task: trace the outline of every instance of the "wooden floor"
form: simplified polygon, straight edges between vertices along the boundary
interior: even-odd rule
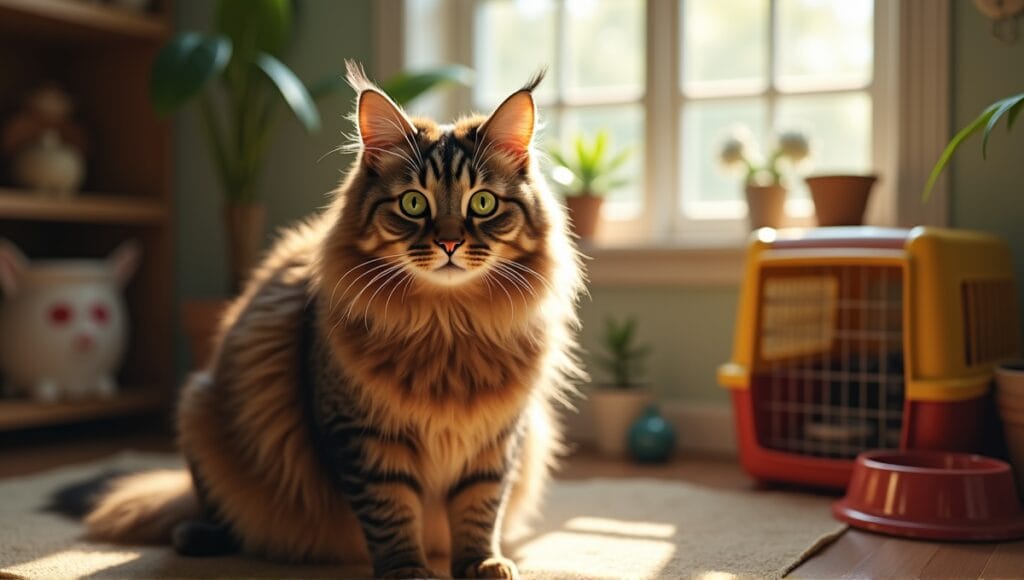
[[[794,570],[790,577],[797,578],[1024,578],[1024,541],[997,543],[941,543],[906,540],[851,530]],[[94,460],[127,448],[170,452],[174,446],[167,432],[139,431],[139,425],[124,425],[105,430],[57,438],[48,435],[0,439],[0,477],[24,475],[65,464]],[[594,477],[644,477],[681,480],[722,489],[752,489],[752,483],[732,460],[717,458],[683,458],[664,465],[646,466],[604,459],[586,451],[578,451],[567,460],[558,476],[565,479],[578,479]]]

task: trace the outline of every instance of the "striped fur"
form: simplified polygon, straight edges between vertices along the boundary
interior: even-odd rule
[[[380,577],[436,576],[427,566],[429,555],[448,555],[455,577],[517,577],[515,565],[501,555],[500,534],[535,509],[560,442],[554,408],[580,374],[574,358],[575,304],[582,287],[577,254],[566,232],[563,210],[546,189],[530,150],[535,112],[530,92],[539,78],[512,96],[488,118],[472,117],[449,126],[408,118],[351,66],[350,80],[359,92],[360,154],[331,207],[282,236],[224,318],[212,367],[191,377],[182,393],[178,414],[181,447],[192,468],[193,486],[140,503],[144,480],[121,482],[88,519],[94,537],[123,541],[167,539],[172,523],[195,519],[226,528],[244,551],[286,560],[368,563]],[[402,195],[418,191],[430,208],[416,217],[403,210]],[[495,205],[471,206],[473,195],[482,190],[494,195]],[[486,207],[492,212],[474,215],[472,207]]]

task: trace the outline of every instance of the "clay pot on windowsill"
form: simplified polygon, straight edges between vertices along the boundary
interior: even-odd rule
[[[818,226],[851,226],[862,225],[865,210],[873,187],[879,178],[875,175],[821,175],[806,178],[814,204]]]
[[[779,184],[765,185],[757,185],[748,183],[745,188],[748,211],[748,221],[752,231],[762,227],[778,228],[782,225],[785,201],[787,192],[786,188]]]
[[[565,200],[572,229],[577,236],[585,243],[593,243],[600,218],[600,214],[603,198],[599,196],[590,194],[566,196]]]

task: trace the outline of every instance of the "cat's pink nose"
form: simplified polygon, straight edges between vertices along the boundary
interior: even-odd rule
[[[434,242],[443,248],[447,255],[451,256],[457,248],[463,244],[464,240],[458,240],[447,239],[443,240],[437,240]]]
[[[86,334],[75,336],[74,345],[75,350],[81,353],[90,352],[96,346],[96,341],[94,337]]]

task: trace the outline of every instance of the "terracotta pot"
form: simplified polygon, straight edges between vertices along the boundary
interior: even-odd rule
[[[251,270],[258,262],[262,246],[265,218],[265,207],[258,203],[238,203],[232,202],[224,206],[224,217],[227,233],[232,290],[236,292],[240,290],[249,276]]]
[[[598,449],[605,455],[613,457],[625,457],[627,452],[629,429],[644,411],[653,399],[653,395],[648,389],[635,387],[626,389],[611,387],[600,387],[590,393],[589,398],[597,432]]]
[[[781,226],[784,215],[784,205],[787,192],[786,188],[779,184],[767,185],[746,184],[745,190],[748,209],[748,219],[751,229],[755,230],[762,227],[768,227],[777,228]]]
[[[995,369],[996,389],[997,387],[996,400],[1000,418],[1003,423],[1003,430],[1010,463],[1013,468],[1019,494],[1024,498],[1024,361],[1016,360],[998,364]]]
[[[586,194],[566,197],[566,204],[572,229],[583,242],[593,242],[600,219],[600,214],[603,198],[593,195]]]
[[[820,175],[806,178],[815,207],[818,226],[849,226],[862,225],[864,214],[871,191],[878,178],[874,175]]]
[[[193,370],[206,368],[210,361],[213,351],[215,338],[220,324],[221,318],[231,302],[223,299],[208,299],[204,300],[191,300],[182,302],[182,313],[184,329],[188,343]]]

